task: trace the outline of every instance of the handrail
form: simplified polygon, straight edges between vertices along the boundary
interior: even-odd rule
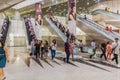
[[[67,38],[64,33],[61,32],[55,24],[52,24],[54,23],[50,20],[51,19],[46,16],[44,16],[47,21],[48,21],[51,26],[58,34],[62,39],[64,42],[65,42]]]
[[[81,22],[86,23],[88,24],[97,31],[107,37],[112,40],[114,40],[114,38],[119,38],[119,36],[110,32],[106,31],[103,27],[103,26],[98,24],[87,18],[88,19],[84,19],[83,16],[79,15],[77,15],[79,21],[83,21]],[[102,31],[102,32],[101,33],[101,31]]]
[[[104,14],[108,16],[114,17],[115,18],[120,19],[120,14],[119,14],[112,12],[108,12],[104,10],[100,9],[98,9],[93,11],[90,13],[95,14],[99,13]]]

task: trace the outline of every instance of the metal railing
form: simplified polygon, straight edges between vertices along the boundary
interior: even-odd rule
[[[120,14],[119,14],[112,12],[108,12],[104,10],[100,9],[96,10],[90,13],[95,14],[100,14],[98,13],[103,14],[104,14],[111,17],[115,18],[120,19]]]
[[[57,34],[58,32],[58,34],[62,39],[64,42],[65,42],[67,38],[63,32],[61,32],[59,28],[51,21],[49,17],[45,16],[44,15],[45,18],[51,26],[56,32]]]

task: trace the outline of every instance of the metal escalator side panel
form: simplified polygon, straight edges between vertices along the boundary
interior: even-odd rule
[[[85,24],[85,25],[89,26],[93,29],[95,30],[106,37],[112,40],[114,40],[114,38],[108,34],[111,34],[109,33],[98,26],[94,25],[96,24],[91,24],[91,22],[90,22],[86,20],[85,20],[79,16],[77,16],[77,20]],[[98,29],[98,27],[99,27],[99,28]]]
[[[59,30],[55,24],[53,24],[51,20],[46,16],[44,16],[46,20],[51,26],[58,34],[62,39],[64,42],[65,42],[67,38],[64,33],[63,33]]]

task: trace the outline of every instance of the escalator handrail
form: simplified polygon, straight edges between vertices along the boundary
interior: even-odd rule
[[[92,24],[96,25],[96,29],[97,28],[105,32],[106,33],[110,33],[104,29],[102,25],[98,24],[91,20],[87,18],[86,22],[87,21],[88,21]],[[112,33],[109,34],[114,35]],[[79,16],[80,16],[80,15],[79,14]],[[99,27],[98,28],[98,26],[99,26]]]
[[[44,16],[47,21],[51,24],[51,26],[58,34],[62,39],[64,42],[65,42],[67,38],[63,32],[61,32],[59,28],[52,22],[48,16]]]
[[[96,10],[90,13],[93,13],[91,14],[97,13],[106,14],[106,15],[114,17],[120,19],[120,14],[119,14],[112,12],[108,12],[104,10],[100,9],[98,9]]]
[[[86,19],[91,22],[92,23],[93,23],[97,26],[101,26],[97,28],[101,28],[102,30],[102,28],[107,32],[109,31],[107,31],[102,27],[105,27],[95,22],[88,18]],[[113,32],[116,36],[117,34],[117,38],[119,36],[120,38],[120,35],[118,33],[114,32]],[[80,16],[79,14],[78,16]],[[113,35],[112,33],[111,35]],[[82,16],[81,15],[81,17],[82,17]]]

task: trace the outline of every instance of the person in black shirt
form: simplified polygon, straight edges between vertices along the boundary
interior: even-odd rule
[[[44,44],[42,40],[40,45],[41,49],[41,59],[43,59],[44,51],[45,51],[44,46]]]
[[[70,51],[70,43],[69,45],[70,39],[68,38],[65,43],[64,46],[66,55],[67,63],[69,63]],[[65,63],[65,58],[63,59],[64,61]]]
[[[36,54],[35,54],[37,59],[39,56],[40,58],[40,43],[38,39],[36,45],[35,43],[35,48]]]
[[[106,56],[105,52],[106,54],[106,43],[102,43],[101,45],[102,55],[101,53],[100,57],[101,59],[104,55],[105,60],[107,60]]]

